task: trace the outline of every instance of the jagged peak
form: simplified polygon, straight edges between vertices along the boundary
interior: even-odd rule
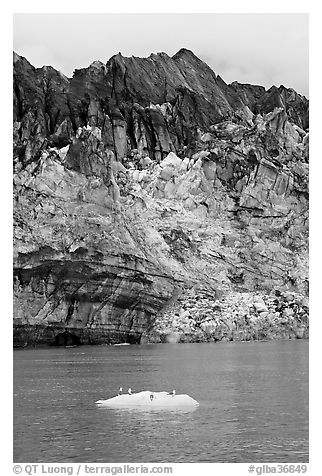
[[[163,51],[157,52],[151,52],[149,56],[147,57],[140,57],[132,55],[133,56],[125,56],[120,52],[119,52],[111,57],[108,61],[109,62],[113,60],[135,59],[146,59],[161,58],[172,59],[181,58],[185,56],[188,57],[193,58],[201,62],[202,62],[192,51],[186,48],[181,48],[180,50],[171,57],[167,53]]]
[[[108,71],[111,69],[109,68],[114,68],[115,66],[119,68],[125,73],[126,69],[126,60],[128,60],[131,58],[127,58],[123,56],[121,52],[118,52],[118,53],[114,55],[107,61],[106,66],[106,71]]]
[[[25,57],[18,54],[14,51],[13,52],[13,63],[15,64],[19,62],[21,62],[28,65],[29,67],[34,68],[34,67]]]
[[[230,83],[229,82],[229,86],[237,87],[245,87],[256,88],[260,89],[264,92],[266,92],[266,90],[265,86],[249,83],[242,83],[236,80]]]
[[[103,66],[105,69],[105,64],[99,60],[95,60],[88,66],[91,68],[96,68],[101,69]]]
[[[216,74],[208,64],[196,56],[194,52],[187,48],[184,47],[180,49],[172,57],[163,51],[155,53],[151,53],[149,57],[125,56],[120,51],[114,55],[104,64],[102,61],[98,60],[93,61],[88,67],[75,69],[72,76],[79,76],[85,74],[90,69],[94,69],[100,70],[108,68],[116,61],[123,70],[126,67],[129,61],[141,60],[148,59],[157,61],[159,59],[178,61],[179,65],[181,60],[189,62],[195,67],[200,67],[209,69],[220,84],[228,85],[221,76]],[[249,83],[241,83],[237,81],[233,81],[229,85],[233,87],[246,86],[260,88],[268,94],[281,94],[282,91],[294,92],[297,96],[307,100],[306,96],[300,94],[292,88],[288,88],[282,84],[278,87],[274,85],[267,89],[263,86]],[[13,63],[16,64],[21,63],[21,65],[38,70],[44,68],[44,71],[51,69],[56,71],[64,78],[69,81],[69,79],[60,71],[50,66],[42,66],[42,68],[36,68],[24,57],[13,51]]]
[[[110,57],[107,63],[111,62],[113,60],[121,60],[121,61],[133,59],[142,59],[142,57],[138,57],[134,55],[128,56],[123,55],[122,52],[118,52],[118,53]]]
[[[287,87],[282,84],[278,87],[279,92],[286,91],[290,93],[294,93],[299,96],[301,96],[300,94],[296,92],[293,88]]]
[[[50,73],[56,74],[61,77],[64,81],[69,82],[69,79],[60,71],[52,67],[52,66],[45,65],[40,68],[37,68],[37,71],[41,71],[46,74],[48,73],[50,76]]]
[[[275,93],[281,94],[285,91],[289,93],[293,93],[300,97],[301,95],[294,90],[293,88],[288,88],[282,84],[278,87],[275,85],[271,86],[266,92],[270,94]]]
[[[13,52],[13,62],[16,63],[16,62],[21,60],[23,58],[14,51]]]
[[[267,93],[274,93],[278,92],[279,94],[280,90],[276,85],[272,85],[267,91]]]
[[[130,59],[134,60],[136,59],[140,60],[144,59],[161,58],[170,58],[168,54],[164,52],[158,52],[156,53],[152,52],[148,57],[134,56],[136,55],[129,56],[125,56],[120,52],[118,52],[118,53],[112,56],[108,61],[109,62],[113,60],[121,60]]]
[[[106,64],[106,66],[114,61],[123,60],[124,58],[121,52],[118,52],[118,53],[111,56],[108,60]]]
[[[194,52],[186,48],[181,48],[176,54],[172,56],[173,61],[178,61],[179,65],[182,61],[184,64],[189,63],[195,68],[203,68],[204,70],[208,70],[216,79],[217,76],[213,69],[204,61],[197,56],[196,56]]]
[[[69,83],[69,79],[60,71],[49,65],[43,65],[42,67],[38,68],[34,67],[26,58],[18,54],[14,51],[13,52],[13,61],[14,65],[19,62],[37,72],[42,72],[46,75],[48,72],[49,74],[52,72],[58,75],[63,79]]]
[[[159,57],[164,58],[170,58],[168,54],[164,52],[158,52],[156,53],[151,53],[149,56],[149,58]]]
[[[46,73],[48,72],[51,73],[49,72],[54,72],[59,73],[59,71],[55,69],[55,68],[50,65],[43,65],[42,67],[38,68],[37,69],[37,70],[41,70]]]
[[[186,56],[192,56],[200,60],[192,51],[186,48],[182,48],[176,53],[175,54],[172,58]]]

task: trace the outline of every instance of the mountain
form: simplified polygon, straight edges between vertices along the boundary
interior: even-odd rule
[[[307,296],[308,210],[308,150],[309,104],[306,98],[283,86],[270,88],[238,83],[227,84],[189,50],[182,49],[172,57],[164,53],[151,54],[148,58],[125,58],[119,52],[105,64],[95,60],[88,68],[76,70],[71,79],[49,66],[35,68],[24,58],[14,53],[13,93],[14,139],[14,341],[17,346],[41,343],[48,344],[158,341],[166,339],[195,340],[247,339],[307,336],[308,322]]]

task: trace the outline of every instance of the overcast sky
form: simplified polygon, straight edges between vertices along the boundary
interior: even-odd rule
[[[236,80],[240,82],[263,85],[268,88],[274,84],[293,88],[298,92],[308,97],[308,37],[308,15],[291,13],[225,14],[206,13],[180,14],[51,14],[19,14],[14,14],[14,50],[19,54],[26,57],[30,63],[37,67],[49,64],[71,78],[74,69],[86,67],[94,60],[106,61],[113,55],[120,52],[125,56],[148,56],[153,52],[163,51],[171,56],[183,47],[191,50],[228,83]]]

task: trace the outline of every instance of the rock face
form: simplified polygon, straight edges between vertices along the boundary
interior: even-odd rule
[[[171,58],[164,53],[153,54],[148,58],[114,56],[105,64],[95,61],[87,69],[76,70],[71,80],[50,67],[34,68],[26,59],[14,54],[14,297],[14,345],[42,343],[69,345],[84,343],[140,342],[142,334],[146,340],[163,341],[168,336],[181,341],[230,339],[275,337],[306,337],[308,327],[306,297],[308,290],[307,250],[308,244],[308,100],[291,89],[273,87],[267,91],[262,87],[236,83],[228,85],[190,51],[183,49]],[[280,291],[293,295],[293,314],[276,316],[278,304],[271,302]],[[224,322],[234,330],[221,334],[215,322]],[[235,325],[228,311],[231,299],[236,303]],[[189,308],[189,317],[180,320],[191,330],[178,326],[178,318]],[[275,328],[271,333],[259,331],[263,326]],[[189,304],[193,299],[202,302],[201,308]],[[200,318],[200,313],[208,316],[211,325]],[[211,293],[211,300],[199,297]],[[261,310],[254,305],[265,302]]]
[[[156,320],[153,331],[147,336],[142,337],[143,341],[175,343],[180,342],[216,342],[282,339],[297,339],[308,338],[308,299],[297,293],[276,291],[270,294],[263,294],[247,292],[239,293],[231,292],[223,298],[215,300],[209,293],[200,290],[184,294],[184,298],[179,299],[176,305],[163,314],[162,318]]]
[[[128,341],[137,343],[144,328],[149,324],[151,318],[172,295],[174,287],[173,280],[140,245],[142,232],[119,212],[119,191],[106,156],[100,157],[100,149],[96,144],[96,138],[86,131],[81,150],[92,151],[92,138],[96,147],[93,161],[88,161],[79,153],[81,172],[65,168],[55,151],[43,152],[38,165],[32,164],[15,175],[16,200],[14,205],[16,223],[15,236],[17,245],[15,249],[15,337],[17,342],[56,342],[66,337],[67,342],[86,343]]]

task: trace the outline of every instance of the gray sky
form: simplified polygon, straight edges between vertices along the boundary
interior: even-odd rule
[[[120,51],[124,56],[149,56],[150,53],[163,51],[171,56],[183,47],[190,49],[228,83],[236,80],[240,82],[263,85],[268,88],[274,84],[293,88],[298,92],[308,97],[308,56],[309,22],[308,14],[287,13],[223,14],[210,13],[176,14],[151,13],[143,14],[21,14],[14,14],[14,50],[19,54],[26,57],[30,63],[37,67],[49,64],[71,78],[73,70],[86,67],[94,60],[106,61],[113,55]]]

